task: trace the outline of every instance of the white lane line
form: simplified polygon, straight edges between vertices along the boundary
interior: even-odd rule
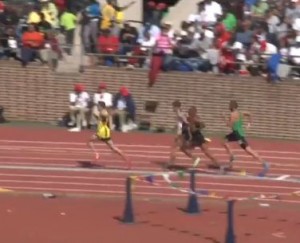
[[[70,153],[73,155],[91,155],[91,152],[87,149],[81,149],[84,151],[80,151],[75,149],[65,150],[59,148],[53,149],[55,148],[43,148],[30,146],[25,148],[6,146],[7,147],[2,147],[1,150],[6,151],[13,151],[14,153],[17,151],[29,153],[35,152],[38,153],[54,154],[58,155],[59,153],[66,154]],[[131,157],[155,159],[167,159],[170,157],[161,155],[157,155],[161,152],[155,151],[149,151],[145,153],[141,151],[137,150],[130,151],[128,150],[123,150]],[[277,160],[281,160],[285,161],[289,160],[300,161],[300,157],[280,156],[265,156],[267,155],[263,156],[265,159]],[[112,154],[110,150],[105,149],[101,150],[100,148],[99,152],[103,151],[102,152],[103,155],[110,155]],[[251,156],[243,154],[240,154],[236,157],[243,158],[251,158]],[[228,155],[225,153],[222,154],[218,153],[218,157],[223,157],[228,160]],[[177,158],[187,160],[188,158],[181,156]],[[167,155],[170,153],[169,152],[165,154]],[[203,154],[199,151],[199,154]]]
[[[55,161],[64,162],[68,162],[68,161],[73,163],[76,161],[88,161],[92,158],[88,157],[83,158],[72,158],[71,156],[67,157],[65,155],[58,158],[54,157],[48,157],[50,158],[36,156],[38,157],[26,156],[1,156],[0,154],[0,162],[1,164],[2,159],[11,160],[9,159],[21,160],[23,161],[28,160]],[[270,163],[273,169],[277,170],[281,170],[276,167],[292,167],[299,168],[300,170],[300,162],[297,166],[297,164],[291,164],[283,162],[284,163]],[[237,159],[234,163],[237,164],[242,164],[261,165],[258,162],[249,160],[244,160],[242,161]],[[104,159],[102,160],[106,163],[122,163],[122,161],[117,159]],[[132,163],[145,164],[149,164],[149,162],[144,162],[144,160],[136,160],[131,162],[134,162]],[[183,157],[178,157],[178,159],[186,161],[190,159]],[[190,163],[188,163],[184,162],[179,164],[186,165],[190,165]],[[101,155],[107,155],[111,156],[113,154],[101,153]],[[203,162],[205,162],[209,160],[204,157]],[[261,168],[261,166],[257,167],[254,168]],[[214,154],[217,156],[218,158],[218,154]],[[7,161],[2,161],[5,162]]]
[[[290,193],[274,192],[270,192],[250,191],[252,190],[247,191],[243,190],[244,191],[236,190],[217,189],[213,189],[210,191],[223,193],[242,194],[256,195],[259,194],[267,194],[274,195],[274,194],[282,196],[289,196],[292,194]],[[5,183],[25,183],[24,187],[31,187],[30,184],[57,185],[66,185],[66,183],[55,182],[35,181],[27,182],[29,183],[22,181],[15,181],[13,182],[7,182]],[[147,193],[146,191],[142,191],[137,189],[158,189],[166,191],[167,190],[174,191],[174,189],[169,187],[161,187],[139,186],[135,186],[134,189],[134,193],[138,192]],[[4,183],[0,186],[2,187],[7,189],[7,188],[11,189],[13,187],[19,187],[14,185]],[[111,185],[108,184],[100,184],[102,185],[94,184],[90,183],[90,184],[86,183],[89,184],[85,186],[95,186],[102,187],[100,186],[106,187]],[[124,188],[124,185],[116,184],[112,184],[111,187],[115,187],[116,191],[120,191],[116,188]],[[82,191],[91,190],[96,190],[103,191],[99,188],[100,189],[81,188],[77,188],[77,190],[84,190]],[[78,183],[71,183],[70,186],[74,185],[75,186],[79,186],[83,184]],[[43,187],[39,187],[39,188],[43,188],[45,190],[52,190],[52,188]],[[62,189],[71,190],[75,188],[70,188],[64,187],[60,189]],[[177,194],[181,194],[185,195],[188,193],[175,193]],[[155,193],[162,194],[159,192],[155,192],[148,192],[150,193]],[[170,193],[166,192],[165,192],[166,197]],[[115,190],[111,190],[112,192]]]
[[[73,159],[73,163],[62,163],[58,162],[58,163],[41,162],[41,163],[37,162],[33,162],[29,161],[30,162],[20,161],[8,161],[2,162],[0,159],[0,168],[1,170],[1,166],[11,166],[9,165],[16,166],[42,166],[47,168],[52,167],[54,167],[83,168],[78,166],[79,162],[74,161]],[[292,168],[285,168],[271,167],[273,172],[268,174],[271,176],[282,176],[282,173],[278,173],[281,172],[287,172],[289,173],[294,172],[293,176],[296,177],[300,177],[300,166],[299,169]],[[161,167],[159,166],[155,167],[155,166],[150,167],[150,162],[132,161],[134,169],[138,169],[158,171],[162,171]],[[101,167],[101,165],[105,165],[105,167],[115,168],[116,165],[119,165],[121,168],[124,164],[124,162],[119,160],[103,160],[105,161],[100,161],[96,163]],[[262,167],[258,166],[245,166],[243,165],[238,167],[241,170],[245,170],[249,172],[251,170],[260,171]],[[178,163],[181,165],[185,166],[189,166],[192,164],[188,163]],[[86,159],[82,161],[91,161]],[[94,168],[88,168],[91,169],[96,169]],[[205,159],[203,162],[206,161]]]
[[[61,167],[27,166],[22,166],[2,165],[1,164],[0,169],[25,170],[40,171],[46,171],[77,172],[100,173],[115,173],[131,175],[134,174],[143,174],[141,175],[151,174],[155,176],[161,175],[165,174],[165,173],[157,171],[151,170],[153,171],[145,170],[130,170],[112,169],[114,168],[106,169],[98,169],[76,168],[65,168]],[[198,173],[197,176],[205,178],[205,177],[210,178],[214,178],[244,180],[269,181],[276,181],[276,178],[265,177],[249,176],[230,175],[212,174]],[[300,179],[291,179],[284,181],[287,182],[300,184]],[[167,172],[171,175],[178,175],[178,173],[176,172]]]
[[[283,180],[287,180],[286,179],[292,176],[288,175],[283,175],[278,177],[275,179],[281,181]]]
[[[86,147],[86,144],[82,142],[71,142],[51,141],[42,141],[22,140],[0,140],[0,143],[18,143],[22,144],[26,143],[29,144],[34,144],[41,145],[39,144],[52,145],[69,145],[82,146]],[[154,145],[131,144],[130,144],[117,144],[121,147],[138,148],[149,148],[166,149],[170,150],[170,144],[169,146],[156,144]],[[300,155],[300,152],[288,151],[268,150],[256,150],[259,152],[277,154],[275,153],[282,154],[289,154]],[[224,148],[219,147],[217,148],[215,147],[210,149],[215,150],[224,151]],[[233,149],[233,151],[242,151],[239,149]],[[99,146],[105,146],[100,144],[99,144]],[[170,142],[171,144],[171,140],[170,138]],[[300,142],[299,145],[300,147]]]
[[[125,182],[125,178],[107,177],[103,178],[99,177],[89,177],[67,176],[40,175],[26,174],[0,174],[0,177],[13,177],[19,179],[6,179],[0,178],[0,182],[25,183],[31,183],[52,184],[72,185],[95,186],[113,186],[124,187],[123,183],[119,184],[109,184],[101,183],[101,181],[108,182],[108,181],[119,182]],[[284,186],[264,185],[242,184],[238,181],[236,184],[232,183],[222,183],[197,181],[197,187],[203,188],[203,185],[209,186],[228,187],[240,187],[255,188],[278,189],[291,190],[295,191],[296,190],[300,190],[300,187]],[[138,188],[149,188],[153,189],[158,188],[163,188],[170,189],[170,186],[154,186],[150,184],[146,186],[147,182],[142,183],[138,181],[136,183]],[[188,188],[189,180],[183,181],[172,180],[172,182],[186,185]],[[39,181],[35,180],[33,181],[23,178],[29,178],[50,179],[46,181]],[[96,181],[100,183],[80,182],[75,182],[77,180]],[[72,181],[59,181],[55,180],[51,181],[51,179],[72,179]],[[161,184],[166,182],[165,181],[158,179],[154,181]],[[256,191],[250,191],[254,193],[259,193]],[[211,188],[207,190],[215,190]]]
[[[125,195],[124,191],[120,191],[100,190],[85,189],[57,188],[49,188],[35,187],[31,187],[21,186],[23,187],[15,186],[4,186],[6,189],[15,190],[38,191],[43,192],[48,192],[50,191],[56,193],[54,192],[73,193],[71,192],[80,193],[87,193],[108,194],[118,194]],[[150,192],[134,192],[134,195],[149,196],[158,196],[161,198],[166,198],[168,199],[172,197],[186,197],[185,193],[178,194],[180,193],[162,193],[154,192],[156,193]],[[263,199],[255,201],[266,201],[282,203],[300,204],[300,201],[294,200],[289,200],[283,199],[279,200],[269,199]],[[205,196],[202,197],[205,198]]]

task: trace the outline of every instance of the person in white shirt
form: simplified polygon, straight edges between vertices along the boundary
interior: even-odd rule
[[[290,47],[289,51],[289,55],[291,63],[294,65],[299,66],[300,64],[300,36],[297,36],[295,41],[296,41],[295,45]]]
[[[101,112],[98,107],[99,107],[99,102],[104,102],[106,108],[109,113],[109,123],[110,129],[114,130],[113,129],[112,114],[111,116],[112,111],[113,101],[113,96],[111,93],[107,92],[107,86],[105,83],[101,83],[98,88],[98,92],[94,94],[93,100],[93,104],[92,117],[91,125],[96,125],[97,123],[97,117],[98,117],[100,112]]]
[[[135,123],[136,110],[136,106],[132,96],[128,89],[124,86],[122,86],[117,94],[115,95],[113,103],[115,117],[118,118],[118,124],[117,129],[123,132],[126,132],[137,128],[137,126]],[[126,122],[127,119],[130,122]]]
[[[219,17],[223,15],[223,11],[221,5],[218,3],[214,1],[210,0],[205,0],[204,3],[204,11],[203,16],[205,16],[204,22],[208,25],[213,25],[217,22]]]
[[[77,83],[74,87],[74,92],[70,93],[69,97],[70,107],[70,116],[71,122],[70,120],[69,126],[74,126],[75,124],[75,127],[70,129],[69,131],[73,132],[77,132],[81,131],[82,128],[86,128],[87,126],[87,121],[86,116],[89,109],[90,96],[89,95],[84,89],[83,85]]]

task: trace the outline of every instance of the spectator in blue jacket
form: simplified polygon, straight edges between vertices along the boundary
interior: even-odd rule
[[[138,126],[135,124],[136,108],[135,103],[133,98],[128,89],[124,86],[122,86],[119,91],[115,96],[113,101],[114,113],[114,117],[117,121],[115,122],[116,126],[116,129],[121,131],[124,132],[135,129]]]
[[[99,30],[99,23],[101,16],[101,8],[100,3],[96,0],[90,0],[89,4],[84,11],[84,14],[86,18],[86,22],[82,29],[84,45],[88,51],[93,53],[96,51],[96,47],[98,38]]]

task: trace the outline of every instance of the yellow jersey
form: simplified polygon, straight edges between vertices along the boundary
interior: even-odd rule
[[[109,29],[111,27],[112,23],[112,21],[114,21],[116,17],[116,12],[114,8],[110,4],[106,4],[103,8],[102,10],[102,14],[101,29]]]
[[[97,137],[101,140],[107,141],[111,139],[111,131],[109,125],[109,115],[107,111],[106,110],[102,110],[100,113],[100,120],[97,127]]]

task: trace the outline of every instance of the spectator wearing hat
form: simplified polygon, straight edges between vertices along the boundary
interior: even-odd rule
[[[97,123],[97,118],[95,118],[99,116],[100,109],[99,111],[99,105],[98,107],[99,102],[104,102],[106,106],[106,108],[110,114],[109,123],[111,129],[113,129],[112,117],[111,117],[113,102],[113,96],[111,93],[107,92],[107,85],[104,83],[100,83],[98,87],[98,89],[97,93],[94,94],[93,101],[93,105],[92,116],[91,125],[96,125]]]
[[[70,116],[71,122],[70,120],[69,126],[76,126],[68,131],[75,132],[80,132],[82,128],[86,128],[87,126],[87,121],[86,117],[87,113],[89,110],[89,106],[90,98],[89,94],[85,91],[84,86],[80,84],[76,84],[74,87],[74,92],[70,93],[69,97],[70,107]]]
[[[121,130],[122,132],[126,132],[129,130],[135,129],[137,127],[135,123],[134,124],[135,120],[136,110],[135,103],[132,96],[129,91],[127,87],[123,86],[122,86],[119,91],[115,96],[113,102],[114,114],[114,118],[116,118],[116,122],[115,122],[117,130]],[[130,121],[127,125],[126,123],[127,118]]]

